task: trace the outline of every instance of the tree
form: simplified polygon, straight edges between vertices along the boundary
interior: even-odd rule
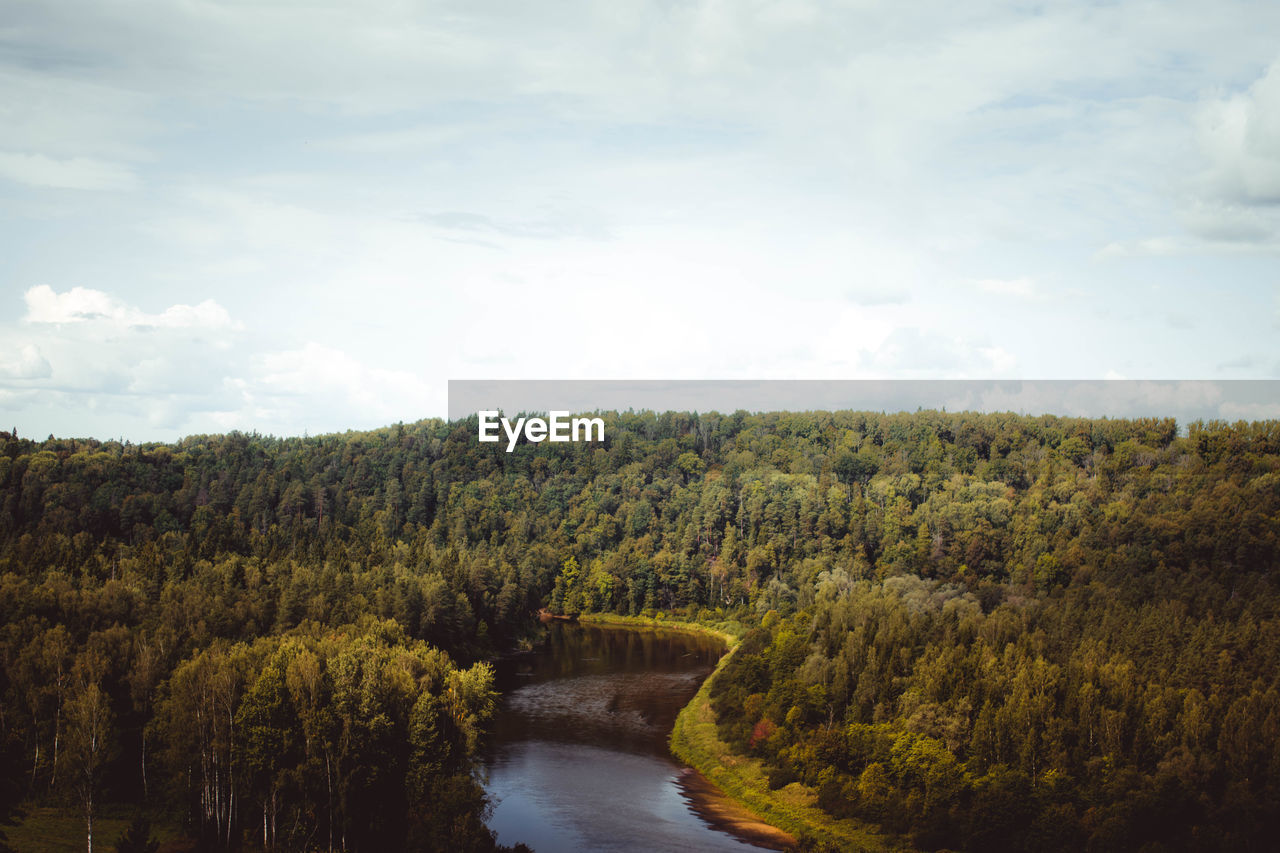
[[[879,461],[875,453],[868,448],[864,448],[856,454],[846,448],[838,452],[833,463],[833,469],[837,477],[841,482],[851,486],[856,483],[864,483],[876,474],[879,469]]]
[[[297,723],[297,712],[290,706],[285,674],[291,649],[286,646],[268,660],[257,680],[247,690],[236,713],[237,723],[243,734],[240,758],[248,771],[250,784],[258,798],[262,809],[262,845],[264,850],[275,849],[277,833],[277,819],[280,809],[280,793],[287,764],[294,762],[294,730]]]
[[[113,728],[114,716],[109,706],[109,700],[96,683],[88,683],[68,702],[67,715],[68,754],[73,774],[73,787],[82,805],[86,823],[88,853],[93,852],[93,833],[97,790],[101,782],[102,770],[117,749]]]
[[[705,464],[697,454],[690,451],[681,454],[678,458],[676,464],[684,476],[684,482],[687,483],[701,475],[705,470]]]
[[[575,615],[581,612],[583,608],[583,597],[580,581],[581,569],[575,557],[570,556],[563,562],[552,593],[552,610],[569,615]]]

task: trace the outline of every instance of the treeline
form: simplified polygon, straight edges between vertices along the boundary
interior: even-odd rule
[[[1257,600],[1234,619],[1191,619],[1185,606],[1167,601],[1131,608],[1097,587],[1073,588],[1039,602],[1005,602],[985,615],[972,596],[936,582],[894,577],[881,583],[854,581],[839,570],[819,580],[819,601],[787,620],[772,615],[747,638],[712,690],[725,740],[768,761],[774,788],[800,780],[819,790],[819,805],[837,817],[860,817],[904,834],[924,849],[1072,851],[1079,850],[1268,850],[1280,830],[1280,695],[1275,682],[1280,653],[1280,621]]]
[[[191,837],[208,849],[495,850],[497,845],[483,823],[488,806],[474,768],[475,751],[495,698],[489,665],[474,662],[526,630],[537,603],[532,583],[431,539],[424,528],[389,526],[386,472],[368,475],[369,463],[391,454],[386,436],[350,436],[332,458],[324,440],[291,442],[237,435],[142,447],[87,441],[26,442],[4,433],[0,470],[0,656],[3,694],[0,817],[13,817],[18,801],[64,803],[83,809],[90,834],[96,805],[106,801],[166,808],[183,819]],[[328,472],[330,486],[312,492],[306,517],[293,504],[298,488],[297,465]],[[258,526],[243,524],[226,491],[243,492],[243,482],[271,497],[269,512],[247,497]],[[371,437],[380,450],[366,457],[362,447]]]
[[[174,668],[154,719],[169,775],[189,779],[190,809],[224,846],[234,846],[242,823],[260,830],[263,849],[439,850],[492,848],[492,841],[482,823],[483,798],[470,773],[470,762],[483,724],[493,712],[492,669],[484,663],[459,671],[442,651],[408,640],[397,623],[369,621],[351,630],[308,630],[236,644],[216,642]]]
[[[894,415],[821,412],[765,415],[610,414],[603,444],[521,444],[511,455],[476,441],[476,422],[428,421],[370,432],[287,440],[235,434],[140,446],[0,435],[0,606],[5,744],[22,797],[71,796],[71,718],[92,685],[110,713],[113,748],[103,753],[94,790],[114,801],[144,801],[182,778],[183,810],[210,845],[327,846],[372,850],[391,836],[444,843],[417,826],[457,826],[457,838],[480,845],[481,800],[458,793],[456,816],[416,817],[413,766],[375,782],[352,776],[350,792],[383,784],[376,840],[349,828],[350,805],[318,771],[325,747],[305,732],[279,768],[251,770],[243,727],[216,765],[236,786],[231,820],[221,819],[196,768],[205,747],[173,735],[195,698],[173,699],[189,666],[209,658],[243,674],[239,702],[282,652],[337,661],[323,643],[383,644],[397,661],[437,647],[465,667],[522,636],[536,607],[640,613],[681,609],[686,615],[764,621],[738,654],[718,700],[726,737],[769,761],[778,785],[797,779],[819,787],[828,810],[881,822],[926,846],[1007,849],[1259,848],[1276,826],[1277,730],[1276,568],[1280,522],[1280,424],[1195,424],[1182,436],[1171,420],[1100,420],[929,412]],[[408,743],[417,694],[438,694],[404,661],[422,686],[386,703],[400,744]],[[301,722],[286,660],[280,702]],[[465,761],[426,775],[456,781],[470,773]]]

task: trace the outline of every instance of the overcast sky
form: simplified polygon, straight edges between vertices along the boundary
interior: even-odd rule
[[[0,426],[25,434],[160,439],[236,428],[284,435],[363,428],[445,414],[447,378],[1272,378],[1280,374],[1280,3],[1245,2],[859,2],[251,3],[0,0]]]

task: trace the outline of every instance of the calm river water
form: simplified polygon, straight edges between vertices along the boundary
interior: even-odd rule
[[[714,666],[724,648],[713,638],[661,630],[553,622],[536,654],[501,661],[496,677],[505,697],[486,759],[489,792],[498,803],[489,822],[503,844],[526,843],[539,853],[566,851],[741,851],[762,848],[711,825],[693,809],[698,804],[685,769],[670,756],[666,742],[676,716]]]

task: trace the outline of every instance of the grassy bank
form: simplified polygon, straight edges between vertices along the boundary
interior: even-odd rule
[[[738,621],[729,621],[713,623],[702,623],[637,616],[626,616],[609,613],[580,614],[579,621],[586,623],[619,625],[635,627],[648,627],[669,629],[713,636],[725,643],[730,650],[735,648],[744,629]]]
[[[777,790],[769,790],[766,773],[760,760],[737,755],[719,738],[710,699],[710,687],[734,652],[744,628],[737,622],[708,624],[609,614],[591,614],[580,616],[582,622],[667,628],[712,635],[725,642],[731,652],[722,657],[714,672],[704,681],[696,695],[678,716],[670,738],[671,751],[682,761],[700,772],[728,797],[767,823],[777,827],[797,838],[817,842],[818,849],[831,848],[843,851],[896,851],[913,849],[898,840],[857,821],[836,819],[817,807],[816,791],[795,782]]]
[[[784,830],[797,838],[815,840],[819,845],[847,851],[885,851],[901,849],[894,841],[861,824],[846,820],[837,820],[816,806],[816,793],[796,782],[776,791],[768,789],[766,772],[760,760],[736,755],[718,736],[708,688],[730,655],[725,655],[717,669],[704,683],[693,699],[679,714],[671,735],[671,749],[680,760],[695,768],[726,794],[767,822]]]

